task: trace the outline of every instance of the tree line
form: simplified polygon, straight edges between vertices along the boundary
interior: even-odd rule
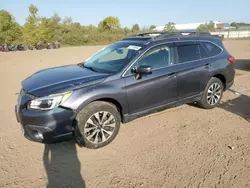
[[[104,44],[111,43],[120,39],[127,35],[136,34],[134,33],[152,31],[156,26],[152,25],[149,27],[144,27],[140,28],[139,24],[134,24],[131,28],[125,27],[121,27],[119,17],[108,16],[97,25],[99,26],[90,25],[86,26],[81,24],[77,22],[73,22],[72,18],[68,17],[62,18],[56,13],[52,16],[48,18],[48,17],[39,16],[38,12],[38,8],[34,5],[29,5],[29,14],[24,25],[22,26],[16,22],[15,17],[5,10],[0,10],[0,44],[5,43],[14,43],[34,44],[40,42],[49,42],[58,41],[65,45],[69,45]]]
[[[34,5],[29,5],[29,14],[24,25],[22,26],[16,22],[14,16],[5,10],[0,10],[0,44],[5,43],[21,43],[29,45],[30,44],[34,44],[40,42],[52,42],[59,41],[64,45],[84,45],[107,44],[119,40],[125,36],[135,34],[141,32],[148,32],[153,31],[156,27],[154,24],[149,27],[143,27],[141,28],[138,24],[134,24],[131,28],[127,27],[121,27],[119,18],[117,17],[109,16],[102,20],[97,26],[93,25],[87,25],[89,26],[82,25],[78,22],[73,22],[72,18],[68,17],[62,18],[56,13],[52,17],[47,17],[39,16],[38,12],[38,8]],[[201,24],[197,29],[197,31],[210,32],[214,31],[214,22],[210,22],[205,24]],[[164,30],[168,32],[172,32],[176,31],[175,24],[176,23],[170,22],[165,25]]]
[[[250,23],[240,22],[232,22],[230,25],[230,26],[238,28],[238,27],[245,26],[250,26]]]

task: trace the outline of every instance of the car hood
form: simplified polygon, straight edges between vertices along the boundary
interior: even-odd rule
[[[110,75],[107,74],[96,72],[84,67],[76,65],[67,65],[69,66],[64,66],[46,69],[40,71],[35,73],[29,77],[22,81],[22,86],[25,91],[35,96],[39,97],[46,96],[57,93],[63,92],[77,88],[95,84],[101,82]]]

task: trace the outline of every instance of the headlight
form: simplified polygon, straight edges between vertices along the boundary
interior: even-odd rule
[[[58,106],[68,99],[71,96],[72,92],[68,92],[66,93],[51,95],[46,97],[38,98],[33,100],[28,104],[28,108],[30,109],[39,110],[49,110],[54,108]]]

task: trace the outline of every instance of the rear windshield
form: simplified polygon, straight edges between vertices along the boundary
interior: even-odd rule
[[[122,41],[123,42],[118,42],[111,45],[101,50],[97,53],[85,61],[84,66],[98,72],[117,73],[121,71],[139,52],[143,46],[142,44],[138,43],[133,43]]]

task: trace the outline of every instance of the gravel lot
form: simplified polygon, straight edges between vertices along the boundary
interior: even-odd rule
[[[76,63],[80,62],[102,47],[75,47],[52,50],[0,53],[0,80],[1,84],[0,113],[0,187],[12,188],[61,187],[96,187],[100,188],[127,187],[211,187],[234,187],[238,188],[245,187],[250,187],[250,53],[250,40],[240,41],[225,41],[225,46],[237,60],[236,65],[237,71],[234,85],[231,91],[225,92],[220,107],[210,110],[205,110],[189,105],[185,105],[138,119],[122,126],[116,139],[109,146],[96,150],[81,148],[72,142],[63,143],[52,145],[45,145],[28,141],[20,134],[20,127],[16,120],[14,113],[14,107],[20,87],[20,82],[29,75],[43,68]]]

